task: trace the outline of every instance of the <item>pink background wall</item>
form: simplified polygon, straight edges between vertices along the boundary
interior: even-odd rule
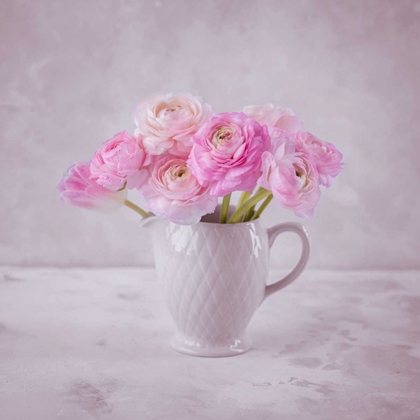
[[[290,1],[104,0],[98,1],[2,0],[0,4],[0,170],[2,185],[0,192],[0,263],[30,265],[134,265],[151,263],[150,237],[137,228],[135,215],[126,210],[107,216],[76,209],[60,202],[55,187],[63,173],[75,160],[87,160],[101,143],[119,130],[133,130],[132,114],[136,103],[149,94],[185,90],[201,96],[219,112],[241,109],[245,105],[271,102],[292,108],[302,117],[308,130],[333,143],[345,154],[345,169],[330,190],[325,190],[314,219],[305,222],[313,237],[312,267],[365,268],[420,268],[420,188],[419,184],[420,82],[420,0],[306,0]],[[272,257],[274,265],[293,263],[298,251],[297,239],[286,237],[276,245]],[[273,204],[263,217],[266,226],[296,218]]]

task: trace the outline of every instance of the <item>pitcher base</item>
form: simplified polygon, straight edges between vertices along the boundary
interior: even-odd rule
[[[177,334],[171,338],[171,347],[178,352],[194,356],[203,357],[225,357],[238,355],[246,352],[252,347],[252,342],[250,338],[246,336],[244,336],[238,339],[234,339],[225,345],[208,346],[208,344],[205,346],[198,342],[185,338]]]

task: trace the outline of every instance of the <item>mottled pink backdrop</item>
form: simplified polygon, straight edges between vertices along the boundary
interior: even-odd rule
[[[140,0],[102,1],[2,0],[0,4],[0,84],[1,176],[0,263],[30,265],[132,265],[151,264],[150,236],[138,229],[135,216],[127,209],[107,217],[63,205],[58,199],[56,185],[65,169],[76,160],[87,160],[101,143],[119,130],[133,130],[132,113],[137,102],[151,93],[186,90],[201,96],[218,111],[239,110],[245,105],[272,102],[292,108],[302,117],[308,130],[337,145],[345,153],[345,169],[330,190],[326,190],[313,220],[305,222],[312,234],[313,246],[311,266],[330,268],[420,268],[419,248],[420,236],[419,138],[420,124],[420,0],[346,0],[252,1]],[[298,240],[287,236],[276,245],[272,257],[274,265],[293,263],[298,252]],[[266,226],[296,218],[273,204],[263,217]]]

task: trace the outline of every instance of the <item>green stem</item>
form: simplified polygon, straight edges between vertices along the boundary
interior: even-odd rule
[[[231,196],[231,194],[229,194],[224,197],[223,198],[221,211],[220,216],[220,222],[221,224],[225,224],[227,220],[228,213]]]
[[[265,198],[271,194],[271,192],[267,190],[263,189],[259,190],[254,196],[250,198],[246,201],[240,206],[239,206],[233,214],[228,221],[228,223],[237,223],[241,221],[242,215],[255,205],[261,200]]]
[[[244,218],[244,222],[246,221],[250,221],[254,215],[255,205],[249,209]],[[255,194],[259,193],[259,192],[264,190],[264,188],[260,187],[258,187],[258,188],[255,193]]]
[[[249,221],[250,221],[254,214],[255,205],[251,207],[246,213],[243,219],[244,222]]]
[[[123,204],[133,210],[144,218],[150,217],[149,216],[149,214],[144,210],[129,200],[127,199],[126,198],[123,202]]]
[[[251,195],[249,192],[245,191],[244,190],[241,195],[238,202],[237,207],[237,208],[245,202]]]
[[[250,220],[254,220],[260,217],[260,216],[265,209],[269,204],[273,198],[273,196],[271,193],[264,201],[260,206],[253,216]]]

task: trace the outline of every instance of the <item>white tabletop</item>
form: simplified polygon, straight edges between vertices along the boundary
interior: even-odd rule
[[[365,272],[339,272],[307,271],[296,283],[265,301],[251,322],[248,331],[254,342],[253,349],[242,355],[225,358],[198,358],[177,353],[167,344],[175,329],[162,300],[154,269],[25,269],[2,267],[0,271],[0,420],[97,420],[167,420],[313,420],[420,420],[420,271]],[[272,271],[272,280],[280,273]]]

